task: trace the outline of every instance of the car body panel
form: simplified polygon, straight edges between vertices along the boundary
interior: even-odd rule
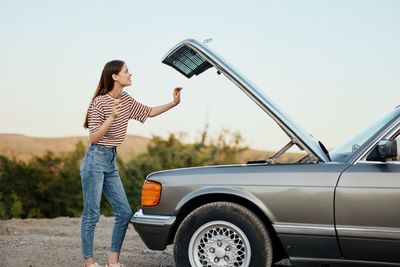
[[[215,193],[218,187],[219,193],[234,194],[249,199],[259,204],[259,208],[265,212],[272,222],[287,222],[310,223],[333,224],[333,195],[339,174],[347,165],[333,164],[293,164],[271,165],[267,164],[253,165],[210,166],[210,167],[180,169],[153,173],[146,179],[161,183],[163,187],[160,205],[153,207],[144,207],[143,210],[145,214],[175,215],[183,205],[184,198],[189,200],[200,193],[205,194]],[[287,195],[288,199],[282,202],[279,197],[283,194]],[[225,184],[229,181],[229,187]]]
[[[147,215],[142,213],[140,208],[134,215],[131,220],[140,236],[146,245],[146,246],[155,250],[161,250],[165,249],[169,239],[170,231],[173,226],[177,217],[173,216]]]
[[[343,164],[326,163],[322,164],[242,165],[220,166],[201,167],[163,171],[151,174],[147,179],[163,184],[163,192],[159,206],[154,207],[147,207],[143,208],[144,213],[149,214],[170,215],[177,216],[184,206],[197,197],[218,194],[222,196],[231,195],[249,200],[259,208],[271,222],[283,244],[294,256],[333,257],[340,257],[334,227],[334,214],[333,207],[334,191],[338,178],[347,165]],[[306,240],[318,239],[324,243],[324,247],[330,247],[329,252],[314,249],[313,243]],[[229,179],[229,187],[225,184]],[[286,196],[283,202],[282,195]]]
[[[396,262],[400,262],[400,162],[380,163],[361,162],[351,166],[341,177],[336,192],[336,220],[338,237],[345,257],[351,259],[375,260],[384,258],[388,261]]]

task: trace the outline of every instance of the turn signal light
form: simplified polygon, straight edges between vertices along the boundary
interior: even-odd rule
[[[159,204],[161,196],[161,184],[155,182],[149,181],[146,180],[143,186],[141,198],[141,202],[143,207],[156,206]]]

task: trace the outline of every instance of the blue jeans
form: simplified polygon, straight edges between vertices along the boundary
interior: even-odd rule
[[[132,212],[127,199],[116,165],[116,149],[103,146],[104,145],[91,144],[86,153],[81,164],[80,170],[82,181],[83,197],[84,207],[82,217],[81,231],[82,245],[82,254],[85,259],[93,257],[93,246],[94,232],[96,224],[99,220],[100,214],[100,205],[102,192],[112,207],[115,217],[110,250],[112,252],[120,252],[127,228],[130,220],[132,216]]]

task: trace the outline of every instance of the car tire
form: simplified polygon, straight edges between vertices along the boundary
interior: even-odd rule
[[[238,204],[230,202],[214,202],[202,206],[191,212],[182,222],[177,231],[174,242],[174,258],[176,266],[181,267],[212,267],[216,266],[253,267],[270,267],[272,263],[272,249],[271,240],[267,231],[264,225],[256,215],[248,209]]]

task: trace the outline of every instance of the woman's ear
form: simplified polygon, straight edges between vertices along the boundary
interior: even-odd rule
[[[114,81],[118,80],[119,77],[117,76],[119,75],[113,74],[112,73],[112,78]]]

